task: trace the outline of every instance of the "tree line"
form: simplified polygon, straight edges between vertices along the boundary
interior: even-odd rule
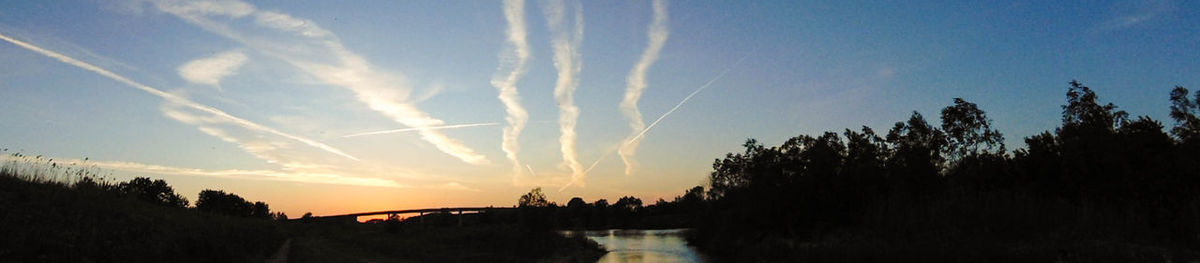
[[[89,177],[84,177],[79,183],[86,187],[99,188],[103,190],[142,201],[162,206],[180,208],[189,208],[189,200],[181,195],[176,193],[173,188],[163,179],[153,180],[146,177],[136,177],[127,182],[115,184],[98,183]],[[190,207],[197,211],[236,217],[258,218],[282,220],[287,220],[287,215],[282,212],[271,212],[268,204],[261,201],[250,202],[235,194],[217,190],[205,189],[200,192],[194,207]]]
[[[1093,90],[1077,81],[1070,81],[1061,114],[1062,126],[1023,139],[1026,147],[1008,152],[1002,133],[994,127],[984,111],[975,104],[958,97],[940,112],[941,125],[931,124],[918,111],[881,134],[866,126],[856,130],[797,136],[770,148],[751,138],[743,144],[745,151],[714,160],[707,190],[696,210],[702,213],[692,239],[697,245],[718,254],[742,254],[784,250],[763,247],[793,247],[798,242],[820,243],[848,239],[895,244],[943,242],[929,245],[941,248],[966,239],[989,245],[1006,242],[1082,240],[1115,240],[1171,246],[1200,244],[1200,129],[1200,92],[1193,95],[1186,88],[1176,87],[1170,91],[1170,117],[1174,122],[1168,133],[1162,123],[1147,116],[1132,117],[1112,103],[1103,103]]]

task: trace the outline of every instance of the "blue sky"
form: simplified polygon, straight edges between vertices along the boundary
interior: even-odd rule
[[[1093,1],[1078,3],[948,1],[944,2],[678,1],[493,1],[359,2],[349,6],[333,1],[242,2],[232,1],[23,1],[0,3],[0,92],[0,147],[64,159],[88,159],[122,179],[143,175],[166,179],[189,196],[204,188],[225,189],[296,215],[312,210],[318,214],[426,206],[509,205],[532,186],[544,186],[554,201],[582,195],[587,201],[633,194],[648,199],[673,196],[705,180],[713,159],[736,150],[746,137],[775,145],[792,136],[869,125],[881,133],[916,110],[935,123],[939,110],[958,96],[980,105],[1006,135],[1010,150],[1023,146],[1021,138],[1056,127],[1068,80],[1078,79],[1133,115],[1148,115],[1169,125],[1167,94],[1173,86],[1200,87],[1200,22],[1195,1]],[[712,83],[648,131],[643,130],[695,90]],[[346,137],[353,134],[407,128],[415,131]]]

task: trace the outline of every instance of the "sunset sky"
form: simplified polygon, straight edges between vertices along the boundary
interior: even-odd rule
[[[1057,127],[1068,81],[1076,78],[1134,116],[1148,115],[1169,126],[1167,94],[1173,86],[1200,87],[1200,1],[1090,1],[1066,4],[1043,1],[946,1],[938,4],[903,1],[526,1],[319,1],[115,1],[4,1],[0,9],[0,148],[67,161],[84,160],[123,181],[138,175],[165,179],[192,201],[201,189],[221,189],[263,202],[294,217],[310,211],[318,215],[393,209],[460,206],[510,206],[531,187],[542,186],[552,201],[563,203],[575,195],[590,201],[634,195],[650,203],[704,183],[714,159],[736,151],[747,137],[775,146],[792,136],[868,126],[881,133],[916,110],[936,125],[939,110],[958,96],[981,106],[1006,137],[1009,150],[1025,146],[1021,138]]]

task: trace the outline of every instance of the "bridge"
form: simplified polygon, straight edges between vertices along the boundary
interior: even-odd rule
[[[396,210],[382,211],[366,212],[326,216],[313,217],[313,219],[323,221],[352,222],[358,222],[357,218],[361,216],[386,215],[390,217],[405,214],[419,214],[419,219],[423,221],[425,214],[441,213],[452,214],[458,214],[459,223],[460,227],[463,223],[463,218],[462,214],[465,212],[474,213],[481,213],[491,211],[495,211],[512,210],[517,208],[511,207],[451,207],[449,208],[428,208],[418,209]]]

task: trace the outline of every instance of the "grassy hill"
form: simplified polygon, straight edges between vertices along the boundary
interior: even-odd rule
[[[269,210],[240,215],[200,209],[203,198],[192,208],[164,182],[140,178],[121,184],[105,181],[95,170],[72,165],[60,165],[48,159],[13,154],[4,157],[0,174],[0,262],[263,262],[284,250],[289,262],[592,262],[605,253],[598,245],[583,238],[566,238],[548,229],[524,227],[509,223],[487,223],[464,226],[416,224],[390,221],[386,224],[362,224],[297,220],[282,222],[254,214],[269,214]],[[160,187],[148,197],[146,191],[130,190],[139,187]],[[237,196],[220,192],[223,197]]]
[[[11,164],[0,170],[0,234],[0,258],[17,262],[262,262],[288,238],[275,222],[267,220],[229,217],[198,212],[191,209],[160,206],[117,194],[110,190],[111,184],[96,181],[87,177],[66,182],[50,179],[47,174],[18,169]]]

